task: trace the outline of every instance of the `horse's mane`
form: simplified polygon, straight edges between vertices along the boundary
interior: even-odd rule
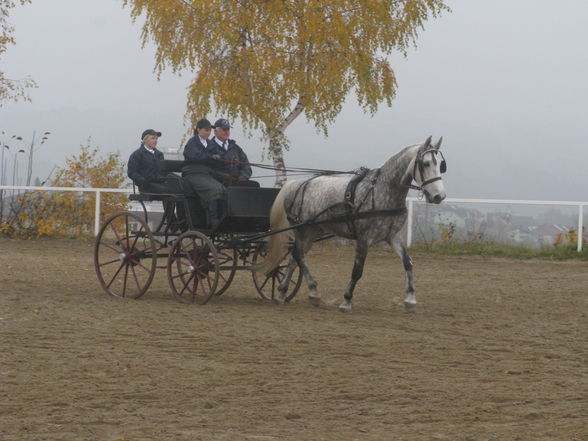
[[[410,145],[404,148],[390,158],[383,164],[382,168],[397,168],[398,166],[399,161],[405,157],[410,149],[421,146],[419,145],[421,144],[413,144],[415,145]]]

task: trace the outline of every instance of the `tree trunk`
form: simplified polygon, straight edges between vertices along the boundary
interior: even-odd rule
[[[287,179],[287,176],[285,168],[284,155],[284,142],[285,138],[284,134],[274,130],[270,136],[269,143],[269,150],[273,163],[276,168],[275,175],[276,173],[275,187],[280,188],[284,185]]]
[[[273,160],[274,166],[277,168],[276,175],[275,187],[281,188],[285,183],[287,178],[287,174],[285,169],[284,152],[288,145],[288,140],[285,134],[286,129],[304,110],[304,104],[302,103],[302,99],[299,99],[295,107],[290,113],[277,127],[273,128],[268,127],[267,131],[269,139],[269,153]]]

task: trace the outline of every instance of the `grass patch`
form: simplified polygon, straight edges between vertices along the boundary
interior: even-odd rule
[[[581,252],[577,252],[577,245],[573,245],[535,249],[519,245],[513,245],[491,242],[469,242],[447,241],[431,244],[418,244],[411,246],[412,250],[419,252],[446,255],[475,255],[501,257],[520,259],[531,259],[535,258],[556,260],[575,259],[588,260],[588,249],[584,246]]]

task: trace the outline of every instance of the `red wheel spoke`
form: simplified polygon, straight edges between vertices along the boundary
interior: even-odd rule
[[[192,294],[192,302],[194,302],[194,300],[197,294],[198,288],[198,282],[199,282],[197,277],[194,277],[193,287]]]
[[[190,272],[184,272],[186,273],[181,273],[177,275],[172,277],[172,279],[176,279],[180,277],[182,277],[186,275],[190,274]]]
[[[99,233],[94,251],[94,265],[100,284],[105,291],[113,296],[131,298],[135,299],[140,297],[146,292],[154,277],[155,271],[157,254],[153,252],[155,241],[149,227],[143,219],[133,213],[124,211],[112,215],[107,219]],[[139,274],[138,267],[142,268],[146,274]],[[120,263],[117,269],[116,262]]]
[[[111,280],[106,286],[107,289],[110,288],[110,287],[114,280],[118,275],[125,264],[125,262],[123,261],[120,266],[119,268],[114,275]]]
[[[206,273],[206,272],[201,271],[200,268],[197,268],[195,269],[196,271],[201,277],[202,278],[208,277]]]
[[[204,304],[209,300],[218,282],[219,272],[218,264],[219,260],[217,252],[208,237],[197,231],[188,231],[179,236],[168,257],[167,270],[168,282],[174,294],[181,298],[185,302]],[[190,296],[183,293],[190,292]]]
[[[129,266],[128,261],[125,266],[125,272],[124,276],[123,285],[122,297],[125,297],[126,291],[127,282],[128,276],[128,270]]]
[[[131,245],[130,249],[134,249],[135,246],[137,242],[139,237],[140,237],[140,234],[143,229],[143,225],[141,225],[140,228],[135,237],[132,246]]]
[[[268,281],[272,279],[272,277],[267,277],[259,289],[262,290],[264,289],[262,288],[264,288]]]
[[[142,264],[141,264],[139,260],[134,259],[130,257],[128,258],[132,261],[131,262],[138,266],[142,268],[149,273],[152,272]]]
[[[122,240],[121,239],[118,233],[114,227],[113,222],[112,222],[109,224],[117,239],[117,241],[123,248],[123,252],[125,249],[123,246]]]
[[[140,285],[139,281],[134,268],[132,265],[131,268],[137,287],[139,291],[139,293],[142,289]]]
[[[185,255],[185,256],[190,263],[194,266],[196,266],[196,265],[193,260],[190,251],[192,251],[193,250],[188,251],[184,251],[184,249],[182,249],[182,251]]]
[[[137,256],[146,251],[153,248],[150,246],[149,246],[140,250],[132,252],[131,257],[133,257]]]
[[[100,245],[104,245],[105,247],[109,248],[119,254],[124,253],[124,249],[122,248],[116,248],[113,246],[105,242],[101,242]]]
[[[119,262],[120,262],[120,258],[119,260],[118,258],[104,263],[102,263],[99,265],[100,267],[114,263]]]
[[[292,259],[289,251],[284,254],[279,265],[275,268],[263,274],[253,272],[253,279],[257,290],[261,297],[268,300],[274,299],[276,294],[280,292],[282,286],[288,279],[288,282],[284,286],[286,293],[285,301],[288,302],[295,296],[300,286],[302,277],[302,273]],[[264,259],[267,253],[266,249],[259,249],[253,256],[252,260],[253,266]],[[286,278],[292,265],[294,269],[287,280]],[[268,284],[271,278],[271,284]],[[265,276],[265,280],[261,279]]]
[[[191,274],[191,275],[186,282],[182,281],[183,282],[185,283],[184,286],[180,293],[179,292],[179,296],[182,296],[184,292],[189,285],[192,280],[193,278],[194,280],[194,274]]]
[[[125,215],[125,238],[127,245],[127,249],[129,249],[129,226],[128,215]]]

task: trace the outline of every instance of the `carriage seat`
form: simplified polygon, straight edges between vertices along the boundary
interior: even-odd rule
[[[185,161],[177,160],[163,160],[160,164],[161,171],[167,175],[167,179],[177,179],[177,188],[183,189],[177,192],[165,193],[155,193],[141,192],[137,193],[135,190],[135,186],[133,183],[133,193],[129,196],[129,200],[134,201],[180,201],[185,200],[185,197],[199,199],[197,193],[191,188],[185,184],[180,172]],[[230,187],[252,187],[259,188],[260,186],[259,182],[251,180],[244,182],[237,182],[230,184]]]
[[[133,185],[133,193],[129,196],[129,200],[134,201],[183,201],[187,197],[191,197],[198,198],[197,194],[186,186],[185,186],[182,178],[180,174],[183,161],[175,160],[162,160],[160,166],[161,171],[167,174],[166,180],[177,180],[178,192],[162,193],[136,192],[134,183]]]

